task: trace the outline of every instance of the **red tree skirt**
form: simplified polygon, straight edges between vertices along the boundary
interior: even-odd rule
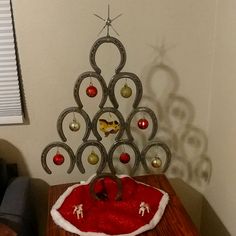
[[[133,236],[154,228],[161,218],[169,199],[168,194],[163,191],[148,185],[138,182],[127,176],[119,176],[122,181],[122,200],[116,201],[117,186],[115,181],[109,178],[105,178],[99,181],[95,185],[95,193],[99,192],[105,188],[108,197],[109,198],[103,201],[94,199],[89,192],[89,184],[94,175],[87,182],[71,186],[62,194],[52,208],[50,212],[55,223],[67,231],[78,234],[82,236],[106,236],[110,235],[123,236]]]

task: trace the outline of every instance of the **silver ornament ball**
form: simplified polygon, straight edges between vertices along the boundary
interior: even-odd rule
[[[78,122],[75,120],[73,120],[69,125],[70,130],[74,132],[78,131],[80,129],[80,125],[79,122]]]
[[[160,168],[162,165],[162,160],[158,157],[156,157],[152,159],[151,163],[152,167],[156,168]]]

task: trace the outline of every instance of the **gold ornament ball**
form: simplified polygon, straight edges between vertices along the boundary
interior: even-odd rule
[[[88,157],[88,163],[92,165],[96,165],[98,163],[99,159],[98,155],[93,151],[92,151]]]
[[[129,98],[132,94],[132,89],[126,84],[125,84],[120,91],[121,96],[125,98]]]
[[[75,132],[79,130],[80,129],[80,125],[77,121],[73,120],[75,121],[72,121],[69,125],[70,130]]]
[[[152,161],[151,163],[152,167],[156,168],[160,168],[162,164],[162,162],[160,158],[159,157],[155,157]]]

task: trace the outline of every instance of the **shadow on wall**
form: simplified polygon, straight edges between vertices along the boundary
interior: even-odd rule
[[[222,222],[213,209],[205,198],[203,198],[202,210],[201,229],[201,235],[204,236],[214,235],[215,236],[229,236],[231,235],[223,224]]]
[[[47,208],[47,203],[48,185],[45,181],[38,179],[32,179],[31,177],[31,199],[35,214],[36,214],[37,222],[38,225],[34,227],[38,227],[39,235],[44,235],[45,231],[46,222]],[[0,139],[0,157],[1,157],[8,163],[16,163],[18,168],[19,172],[20,175],[29,176],[29,173],[24,159],[21,153],[14,145],[7,141],[2,139]]]
[[[202,194],[187,184],[182,180],[178,178],[172,178],[170,181],[180,199],[188,213],[191,217],[194,223],[197,227],[199,231],[201,236],[230,236],[230,234],[213,209]]]
[[[212,169],[212,164],[207,154],[208,141],[205,132],[193,124],[194,116],[194,108],[190,101],[184,97],[178,94],[179,78],[175,70],[164,63],[161,57],[161,60],[154,59],[154,61],[145,67],[141,76],[145,86],[145,96],[143,96],[143,100],[148,104],[153,103],[155,107],[151,107],[158,113],[159,124],[158,139],[160,139],[168,144],[172,153],[172,158],[170,166],[167,172],[167,176],[175,178],[179,178],[199,189],[203,188],[210,180]],[[164,54],[160,52],[160,56],[163,56]]]
[[[31,197],[32,205],[34,208],[35,216],[37,221],[37,225],[34,227],[37,227],[38,236],[45,236],[47,220],[48,208],[48,193],[49,185],[44,181],[40,179],[36,179],[34,178],[32,179],[31,180]]]
[[[18,168],[19,172],[20,175],[29,176],[29,172],[23,156],[21,152],[19,151],[17,147],[16,147],[12,144],[6,140],[2,139],[0,139],[0,156],[8,163],[16,163]]]

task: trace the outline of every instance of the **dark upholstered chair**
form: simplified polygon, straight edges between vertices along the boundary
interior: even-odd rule
[[[15,232],[17,236],[37,236],[37,232],[35,232],[36,226],[34,220],[34,216],[30,202],[30,181],[29,177],[19,177],[17,172],[17,168],[16,164],[8,164],[2,159],[0,159],[0,224],[6,225],[10,228]]]

